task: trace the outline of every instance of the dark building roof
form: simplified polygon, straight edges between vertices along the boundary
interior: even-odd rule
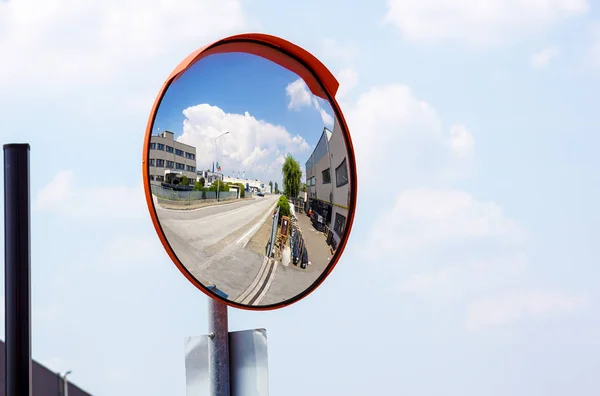
[[[32,396],[63,396],[63,388],[62,381],[58,373],[53,372],[44,366],[34,361],[32,363]],[[0,396],[18,396],[16,395],[6,395],[5,361],[6,357],[6,347],[5,342],[0,340]],[[69,381],[68,388],[68,396],[93,396],[86,392]]]

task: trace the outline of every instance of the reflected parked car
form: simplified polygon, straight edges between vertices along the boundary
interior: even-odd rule
[[[263,192],[259,192],[258,191],[257,196],[262,197],[264,197],[264,193]]]

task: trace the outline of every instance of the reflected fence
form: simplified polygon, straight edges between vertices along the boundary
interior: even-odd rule
[[[166,201],[170,203],[183,205],[201,202],[209,202],[217,200],[217,191],[182,191],[166,188],[160,185],[151,184],[151,193],[161,200]],[[219,200],[222,201],[233,200],[237,198],[238,192],[236,191],[219,191]]]
[[[278,206],[275,214],[273,215],[271,229],[271,234],[266,246],[266,256],[270,258],[272,257],[274,244],[276,239],[278,228],[278,224],[280,212],[280,207]]]

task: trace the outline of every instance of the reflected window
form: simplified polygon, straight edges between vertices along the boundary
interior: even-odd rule
[[[346,220],[346,217],[340,214],[341,213],[336,213],[334,227],[334,231],[340,236],[343,232]]]
[[[195,172],[195,167],[191,166],[188,165],[186,169],[187,171],[191,172]]]
[[[330,184],[331,182],[331,177],[330,168],[325,169],[327,170],[322,171],[322,176],[323,184]]]
[[[155,161],[154,159],[150,159],[149,162],[149,166],[154,167],[155,165]]]
[[[156,150],[156,143],[150,143],[150,149],[154,150],[155,148]]]
[[[166,147],[166,151],[169,153],[173,153],[174,150],[173,147],[167,145]]]
[[[161,150],[164,151],[165,147],[165,145],[160,143],[157,143],[157,150]]]
[[[181,170],[185,170],[185,165],[181,163],[176,163],[176,169]]]
[[[156,167],[164,167],[165,163],[166,162],[162,159],[156,159]]]
[[[336,187],[340,187],[348,183],[348,172],[346,164],[346,160],[344,157],[344,159],[340,165],[336,168]]]
[[[189,153],[186,152],[186,158],[193,160],[195,159],[195,154]]]
[[[179,149],[176,149],[175,152],[176,155],[181,156],[183,157],[184,155],[184,151]]]

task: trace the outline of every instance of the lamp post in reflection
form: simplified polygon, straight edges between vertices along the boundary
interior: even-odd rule
[[[63,387],[63,396],[68,396],[68,384],[67,377],[71,372],[71,370],[70,370],[68,371],[67,371],[62,375],[61,376]]]
[[[218,156],[217,143],[217,139],[218,139],[223,136],[229,134],[229,131],[227,131],[222,134],[216,137],[215,140],[215,161],[218,165]],[[217,203],[219,200],[219,195],[220,179],[217,178],[218,182],[217,183]],[[217,166],[217,175],[219,171]]]

